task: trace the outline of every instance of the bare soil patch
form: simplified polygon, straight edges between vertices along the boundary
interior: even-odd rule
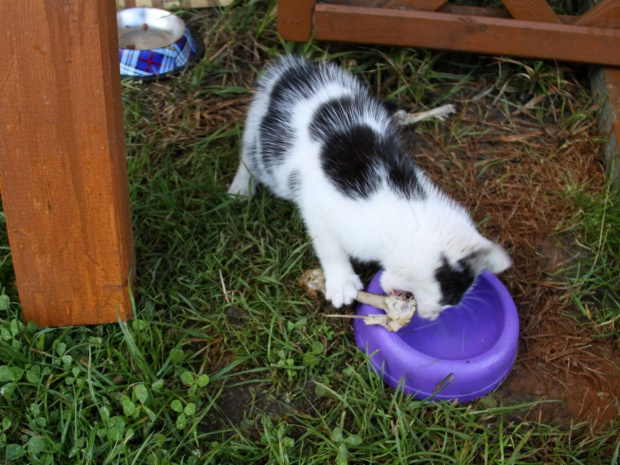
[[[439,138],[425,131],[418,135],[412,130],[405,131],[405,138],[420,162],[435,180],[472,211],[486,234],[506,245],[515,261],[514,267],[501,276],[518,306],[521,328],[520,349],[514,369],[492,398],[499,404],[508,405],[523,402],[543,401],[522,416],[566,427],[585,421],[594,427],[606,428],[619,420],[620,378],[620,354],[613,340],[599,336],[591,323],[578,320],[576,311],[571,308],[569,287],[556,272],[589,252],[574,237],[560,233],[571,219],[575,207],[567,193],[574,187],[600,193],[604,187],[601,146],[595,139],[595,106],[591,106],[591,114],[578,127],[566,128],[552,120],[556,115],[541,119],[515,111],[511,114],[500,111],[491,99],[473,106],[464,95],[461,111],[448,125],[446,133],[451,134],[450,124],[468,122],[482,134],[478,137],[468,137],[456,142],[449,137]]]

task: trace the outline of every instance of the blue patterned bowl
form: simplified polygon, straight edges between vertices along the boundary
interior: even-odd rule
[[[186,66],[192,60],[198,58],[199,47],[182,19],[164,10],[153,8],[131,8],[117,11],[119,47],[120,73],[122,78],[145,79],[159,78],[179,71]]]

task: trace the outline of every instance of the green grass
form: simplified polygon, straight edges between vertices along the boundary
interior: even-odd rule
[[[128,162],[137,259],[134,320],[109,325],[50,329],[23,324],[4,227],[0,235],[0,464],[234,464],[243,463],[430,464],[618,463],[617,430],[592,432],[585,424],[567,429],[520,417],[534,404],[503,406],[490,397],[468,404],[417,402],[385,386],[355,346],[350,324],[345,320],[323,318],[324,305],[308,300],[296,283],[300,274],[317,263],[295,208],[260,191],[249,203],[232,201],[224,193],[236,167],[243,108],[249,96],[249,87],[260,61],[286,50],[337,60],[367,81],[382,96],[410,108],[429,107],[468,95],[479,95],[470,103],[484,113],[487,96],[512,114],[519,96],[543,96],[534,111],[536,119],[551,109],[568,133],[592,114],[566,122],[565,76],[552,64],[460,57],[420,50],[338,45],[283,43],[273,31],[274,7],[254,0],[205,17],[188,12],[186,16],[196,28],[208,22],[211,45],[202,61],[179,77],[157,84],[126,82],[123,86]],[[596,325],[617,319],[618,294],[608,294],[613,301],[587,300],[605,290],[618,270],[618,199],[610,191],[599,196],[581,193],[579,184],[572,190],[581,206],[572,233],[594,246],[592,260],[579,263],[584,274],[574,278],[575,302],[586,308]],[[433,133],[456,151],[489,131],[465,120],[446,134],[436,122],[420,125],[420,135]],[[229,118],[209,113],[211,106],[228,102]],[[489,88],[479,84],[481,73],[498,81]],[[593,288],[584,277],[599,279]]]
[[[570,262],[562,272],[570,284],[573,300],[576,306],[585,317],[599,328],[602,334],[615,334],[615,338],[620,338],[620,333],[614,330],[620,317],[620,291],[618,287],[618,272],[620,265],[620,191],[609,186],[602,196],[594,196],[582,193],[578,188],[568,194],[575,196],[578,207],[569,230],[583,239],[575,253],[580,258],[575,262]]]

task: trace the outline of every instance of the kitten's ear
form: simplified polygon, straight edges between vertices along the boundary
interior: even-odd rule
[[[507,269],[512,265],[512,261],[510,257],[503,247],[494,243],[490,243],[490,244],[480,249],[478,253],[476,253],[475,264],[478,271],[488,271],[495,274],[501,273]]]

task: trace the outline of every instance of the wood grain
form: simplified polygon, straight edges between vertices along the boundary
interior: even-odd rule
[[[576,20],[575,24],[586,26],[608,27],[615,28],[620,28],[620,0],[605,0],[595,5]]]
[[[502,2],[506,7],[514,18],[522,20],[539,22],[558,23],[560,22],[558,18],[549,5],[546,0],[502,0]]]
[[[277,7],[277,28],[279,33],[285,40],[298,41],[308,41],[311,37],[313,25],[313,12],[316,4],[316,0],[278,0]]]
[[[592,67],[591,73],[591,83],[594,92],[604,97],[601,114],[598,123],[599,129],[601,133],[608,135],[608,139],[604,149],[605,157],[605,163],[610,180],[616,187],[620,187],[620,152],[619,148],[620,138],[620,69],[616,68],[602,67]]]
[[[24,318],[43,326],[60,326],[111,322],[129,317],[132,311],[128,278],[135,273],[121,101],[115,4],[109,0],[1,0],[0,5],[0,26],[4,55],[0,63],[0,178],[2,182],[2,195],[12,256]]]
[[[320,3],[315,6],[315,39],[338,41],[409,46],[492,54],[509,55],[620,66],[620,30],[546,23],[489,17],[481,17],[410,10],[397,10],[382,8],[355,7]]]
[[[436,10],[449,1],[447,0],[371,0],[373,1],[365,0],[329,0],[328,4],[340,4],[354,6],[368,6],[377,7],[400,8],[408,8],[421,10],[434,11]]]
[[[404,7],[408,7],[414,9],[429,11],[435,11],[449,0],[386,0],[385,6],[392,8]]]
[[[381,0],[372,2],[372,7],[395,7],[458,14],[462,15],[491,17],[512,18],[510,11],[505,8],[471,6],[465,5],[456,5],[450,4],[442,0],[402,0]],[[329,0],[328,4],[355,6],[368,6],[368,0]],[[556,15],[560,22],[568,24],[574,23],[581,17],[577,16],[561,15]],[[606,1],[620,2],[620,0],[608,0]]]

